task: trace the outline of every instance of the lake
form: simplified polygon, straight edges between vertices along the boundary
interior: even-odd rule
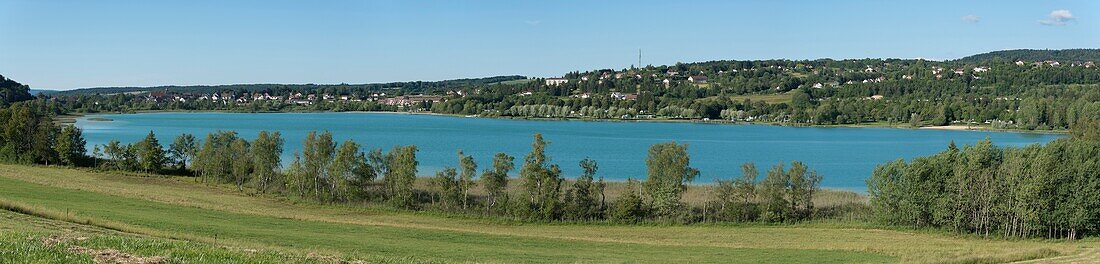
[[[446,166],[457,167],[456,151],[460,149],[476,158],[480,169],[490,168],[492,155],[501,151],[516,157],[517,172],[531,146],[533,133],[541,133],[550,143],[546,152],[570,179],[580,173],[578,162],[586,157],[596,160],[599,166],[598,174],[610,180],[644,179],[646,152],[651,144],[672,141],[688,144],[692,165],[702,172],[694,183],[711,183],[716,179],[740,176],[740,164],[754,161],[762,174],[777,162],[801,161],[824,176],[823,187],[865,192],[865,182],[876,165],[900,158],[908,159],[942,151],[953,139],[960,147],[990,137],[997,146],[1016,146],[1048,142],[1063,136],[1053,134],[901,129],[887,128],[792,127],[761,125],[741,125],[671,122],[553,121],[520,120],[384,113],[181,113],[112,114],[87,116],[77,119],[76,125],[83,129],[90,151],[92,145],[104,144],[113,139],[128,143],[136,142],[152,130],[165,147],[179,134],[190,133],[201,139],[208,133],[220,130],[236,131],[251,141],[261,130],[280,131],[287,141],[282,157],[286,165],[301,148],[301,142],[309,131],[331,131],[338,143],[350,138],[367,148],[390,148],[396,145],[417,145],[420,175],[430,175]]]

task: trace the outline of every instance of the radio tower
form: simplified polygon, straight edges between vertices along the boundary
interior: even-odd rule
[[[641,67],[642,59],[642,51],[643,50],[639,49],[638,58],[638,68],[643,68]]]

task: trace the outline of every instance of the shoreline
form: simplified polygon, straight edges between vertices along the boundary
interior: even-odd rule
[[[1033,130],[1011,129],[996,129],[988,127],[959,125],[912,127],[908,126],[873,123],[826,125],[798,124],[775,122],[739,122],[720,120],[683,119],[606,119],[584,118],[551,118],[496,116],[466,115],[424,112],[371,111],[277,111],[245,112],[218,110],[148,110],[129,113],[71,113],[55,117],[55,122],[62,124],[75,124],[76,120],[81,118],[99,115],[114,115],[160,113],[228,113],[251,114],[300,113],[341,113],[364,114],[384,114],[417,115],[463,118],[474,118],[531,121],[570,121],[593,122],[615,122],[685,123],[723,125],[748,125],[777,126],[799,128],[872,128],[951,131],[990,132],[1032,134],[1068,134],[1069,130]]]

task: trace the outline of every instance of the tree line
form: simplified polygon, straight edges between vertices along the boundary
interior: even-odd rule
[[[802,163],[794,162],[789,170],[781,164],[774,166],[760,182],[753,163],[745,163],[745,175],[735,181],[720,181],[713,199],[704,200],[703,207],[689,205],[683,201],[683,195],[699,172],[691,167],[686,145],[671,142],[653,145],[646,156],[647,178],[641,182],[631,179],[617,199],[608,199],[607,182],[598,173],[599,164],[593,159],[585,159],[578,163],[583,173],[573,180],[566,180],[560,168],[545,152],[548,142],[539,134],[534,135],[531,150],[516,166],[516,158],[503,153],[494,154],[491,166],[480,171],[475,159],[459,150],[456,155],[456,167],[449,166],[426,178],[418,177],[417,146],[396,146],[386,151],[379,149],[364,151],[359,143],[351,140],[337,143],[330,132],[310,132],[303,141],[301,150],[284,170],[280,159],[285,142],[280,133],[263,131],[250,141],[231,131],[209,133],[202,141],[190,134],[179,134],[165,150],[152,132],[140,141],[129,144],[112,141],[102,146],[94,146],[92,159],[100,169],[153,173],[179,173],[196,177],[204,183],[234,185],[238,190],[291,196],[326,203],[376,203],[402,209],[439,211],[499,217],[531,221],[697,222],[702,221],[792,222],[815,218],[813,199],[821,178]]]
[[[952,144],[946,150],[935,155],[917,158],[909,162],[899,160],[878,166],[867,183],[874,215],[882,224],[937,228],[988,236],[1027,238],[1035,237],[1076,239],[1100,233],[1100,177],[1096,177],[1100,169],[1100,127],[1095,121],[1075,127],[1072,137],[1056,140],[1045,145],[1032,145],[1024,147],[997,147],[988,139],[960,149]]]

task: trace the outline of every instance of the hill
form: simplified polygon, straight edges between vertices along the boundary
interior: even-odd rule
[[[1100,61],[1100,49],[1078,49],[1048,50],[1019,49],[1015,50],[1007,50],[991,52],[973,55],[961,58],[955,61],[967,63],[974,63],[994,61],[998,60],[1007,61],[1016,61],[1020,60],[1027,61],[1046,61],[1050,60],[1064,62],[1073,62]]]
[[[331,89],[336,90],[374,91],[394,90],[399,89],[404,92],[420,93],[443,89],[486,85],[526,79],[525,76],[515,75],[478,78],[472,78],[437,81],[418,81],[362,84],[240,84],[218,85],[163,86],[145,87],[107,87],[83,88],[58,92],[59,95],[104,94],[112,94],[157,91],[168,91],[176,93],[217,93],[226,91],[247,92],[286,90],[302,92]]]
[[[5,106],[11,103],[32,99],[33,97],[29,90],[28,86],[4,77],[0,74],[0,106]]]

